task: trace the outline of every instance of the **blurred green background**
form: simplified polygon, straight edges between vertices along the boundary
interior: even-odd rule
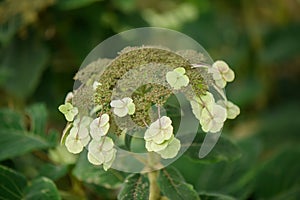
[[[224,133],[237,145],[241,152],[241,157],[231,162],[219,156],[220,162],[209,164],[191,161],[183,157],[174,164],[200,194],[224,194],[223,199],[233,197],[239,199],[300,199],[300,43],[300,0],[267,0],[263,1],[253,0],[212,1],[206,0],[110,0],[1,0],[0,5],[0,101],[1,108],[0,125],[0,164],[13,169],[30,181],[42,176],[47,177],[64,198],[114,199],[116,195],[116,183],[106,184],[85,179],[80,172],[72,169],[73,158],[69,156],[69,161],[62,162],[58,157],[57,141],[65,124],[63,116],[56,108],[64,101],[65,94],[73,88],[73,77],[87,54],[100,42],[119,32],[139,27],[153,26],[169,28],[182,32],[196,40],[208,51],[212,58],[225,60],[236,73],[236,81],[227,86],[227,96],[241,108],[241,115],[234,121],[226,122]],[[31,141],[35,137],[36,143],[28,147],[26,140],[18,141],[20,132],[29,132]]]

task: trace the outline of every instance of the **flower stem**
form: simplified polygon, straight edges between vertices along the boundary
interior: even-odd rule
[[[148,177],[150,184],[149,200],[159,200],[161,196],[160,195],[160,190],[157,184],[157,181],[158,171],[153,171],[148,173]]]

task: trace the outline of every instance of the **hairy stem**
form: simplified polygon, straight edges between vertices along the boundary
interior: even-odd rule
[[[160,195],[160,190],[157,184],[157,181],[158,171],[151,171],[153,172],[149,172],[148,175],[149,180],[150,184],[150,189],[149,200],[159,200],[161,196]]]

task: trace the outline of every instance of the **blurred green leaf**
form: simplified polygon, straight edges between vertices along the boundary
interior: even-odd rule
[[[118,171],[113,169],[109,169],[108,171],[105,171],[102,166],[96,166],[91,164],[87,159],[87,152],[85,151],[81,153],[76,165],[72,172],[74,176],[80,180],[85,182],[87,183],[91,183],[102,186],[109,189],[117,188],[121,185],[124,180],[125,176],[124,173]]]
[[[196,190],[201,193],[220,193],[241,199],[246,199],[251,193],[253,189],[254,183],[254,179],[256,175],[257,171],[256,166],[258,161],[258,157],[262,150],[262,145],[260,141],[255,138],[250,138],[238,142],[237,145],[241,150],[242,156],[238,159],[232,162],[223,162],[211,163],[207,164],[199,162],[195,162],[188,158],[184,156],[177,160],[173,165],[178,168],[185,178],[189,183],[193,184]]]
[[[225,195],[217,193],[202,193],[200,194],[201,200],[234,200],[236,199],[230,196]]]
[[[263,164],[257,175],[255,186],[255,196],[261,198],[268,199],[272,198],[276,198],[279,196],[291,196],[286,199],[295,200],[300,198],[300,191],[295,189],[300,187],[300,181],[299,177],[294,177],[299,174],[300,168],[300,162],[294,162],[300,158],[300,148],[296,147],[290,148],[283,151],[279,154],[274,157]],[[269,187],[264,187],[267,185]]]
[[[144,175],[140,174],[130,174],[126,179],[120,192],[118,196],[118,200],[144,200],[149,198],[149,182],[147,178]]]
[[[195,200],[200,199],[197,193],[194,189],[192,185],[186,183],[183,177],[176,168],[172,167],[168,167],[166,168],[161,170],[159,174],[158,181],[159,186],[163,195],[173,200],[191,199]]]
[[[59,200],[61,199],[59,195],[58,191],[55,185],[50,179],[44,177],[33,180],[32,182],[29,182],[27,188],[24,189],[24,197],[21,199],[36,200]]]
[[[229,140],[225,135],[221,135],[216,144],[210,153],[205,157],[201,159],[199,157],[199,151],[201,147],[205,134],[206,133],[200,132],[199,131],[196,138],[184,155],[185,155],[192,159],[193,161],[207,163],[217,162],[224,161],[232,161],[240,157],[241,156],[241,152],[237,145],[236,145]]]
[[[0,160],[4,160],[10,158],[12,158],[33,151],[33,150],[44,149],[49,147],[49,143],[42,138],[36,136],[29,132],[16,130],[5,130],[1,129],[0,132],[0,143],[1,147],[0,156]]]
[[[276,62],[281,63],[289,59],[293,59],[295,56],[299,55],[300,47],[299,43],[300,43],[299,35],[300,33],[300,28],[299,24],[297,24],[291,23],[293,24],[289,24],[283,28],[282,27],[271,29],[264,38],[265,46],[263,50],[261,51],[259,55],[261,60],[263,64],[268,64]]]
[[[0,189],[1,199],[10,199],[21,200],[25,199],[32,200],[41,200],[39,199],[48,200],[57,200],[61,199],[54,183],[49,179],[44,177],[36,179],[28,183],[24,176],[4,166],[0,166]]]
[[[39,41],[35,39],[30,38],[25,40],[19,40],[15,39],[6,49],[0,57],[1,58],[0,65],[1,70],[9,69],[9,77],[7,77],[5,82],[4,87],[8,92],[20,98],[27,98],[34,90],[37,86],[38,82],[41,77],[42,73],[47,65],[46,65],[49,56],[48,51],[45,45]]]
[[[48,163],[45,164],[40,167],[39,171],[39,175],[45,177],[49,178],[54,181],[59,179],[60,178],[64,176],[68,173],[68,166],[66,165],[56,165]]]
[[[1,199],[20,199],[23,197],[23,193],[22,191],[26,186],[27,182],[24,176],[10,169],[0,165],[0,189]]]
[[[72,0],[58,0],[57,2],[57,6],[62,9],[64,10],[68,10],[77,9],[82,7],[87,6],[95,2],[102,1],[100,0],[74,0],[76,1]]]
[[[0,144],[2,149],[0,153],[0,160],[4,160],[8,158],[12,158],[16,156],[22,155],[28,152],[35,150],[48,148],[54,146],[57,135],[57,133],[55,132],[48,134],[44,131],[46,122],[46,118],[40,117],[43,115],[47,116],[46,111],[44,105],[38,104],[31,107],[32,108],[36,106],[40,108],[39,110],[35,110],[35,112],[44,112],[39,114],[34,114],[37,117],[30,117],[31,130],[29,131],[25,130],[24,119],[21,114],[9,109],[0,109],[0,121],[3,123],[0,123]],[[37,131],[41,131],[42,129],[43,131],[37,134]],[[34,116],[33,115],[32,111],[31,114],[30,116]]]

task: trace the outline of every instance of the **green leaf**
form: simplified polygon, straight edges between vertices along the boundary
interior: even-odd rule
[[[173,167],[169,167],[160,171],[158,179],[158,183],[161,190],[164,196],[168,197],[169,199],[176,200],[180,200],[191,199],[195,200],[200,199],[197,193],[194,189],[192,185],[186,183],[184,179],[177,169]]]
[[[1,199],[7,200],[14,199],[21,199],[23,195],[22,189],[23,190],[26,186],[26,180],[24,176],[10,169],[0,165],[0,189]]]
[[[12,158],[13,157],[22,155],[26,153],[34,150],[48,148],[49,146],[50,145],[46,141],[41,138],[35,136],[31,133],[25,131],[13,130],[2,130],[1,128],[0,133],[0,144],[1,148],[0,155],[0,160],[4,160],[8,158]]]
[[[285,196],[291,193],[293,194],[293,198],[285,198],[288,199],[300,199],[300,191],[294,188],[299,188],[300,184],[300,179],[294,175],[299,174],[300,168],[300,162],[297,162],[300,156],[300,147],[294,147],[288,148],[284,150],[264,163],[263,164],[257,175],[255,185],[255,196],[261,198],[265,199],[276,198],[281,196]],[[264,186],[268,185],[268,187]]]
[[[26,109],[26,112],[30,120],[30,131],[36,135],[46,139],[51,146],[51,147],[55,147],[58,141],[58,137],[59,133],[57,131],[53,130],[50,130],[47,134],[46,130],[46,126],[48,117],[48,112],[46,107],[45,104],[41,103],[37,103],[30,106]]]
[[[91,183],[105,187],[110,189],[117,188],[121,185],[124,180],[125,176],[124,173],[118,171],[113,169],[109,169],[108,171],[104,171],[103,167],[101,166],[96,166],[91,164],[87,159],[87,152],[85,151],[81,153],[76,165],[72,173],[78,179],[87,183]]]
[[[222,194],[216,193],[202,193],[199,195],[201,198],[201,200],[235,200],[235,198],[233,198],[233,197]]]
[[[48,114],[47,111],[45,104],[44,104],[38,103],[40,104],[34,104],[30,106],[26,109],[26,113],[27,113],[29,117],[31,122],[30,127],[30,131],[38,135],[42,135],[42,137],[45,133],[45,129],[47,121]]]
[[[38,84],[38,82],[46,66],[47,61],[49,55],[46,46],[39,41],[32,37],[25,40],[19,40],[15,39],[7,48],[0,57],[0,67],[4,69],[8,69],[10,73],[8,78],[7,76],[5,83],[3,83],[4,88],[12,94],[20,98],[24,99],[34,92]]]
[[[24,197],[21,199],[40,200],[40,199],[47,200],[59,200],[61,199],[59,195],[58,191],[55,185],[50,179],[43,177],[36,179],[29,183],[27,187],[24,191]]]
[[[47,177],[54,181],[64,176],[68,173],[68,166],[66,165],[56,165],[48,163],[45,164],[40,167],[39,171],[39,175],[42,176]]]
[[[216,144],[210,153],[205,157],[201,159],[200,159],[198,155],[202,144],[203,138],[204,135],[205,137],[205,133],[198,133],[196,138],[192,144],[186,152],[185,155],[192,159],[193,161],[206,163],[210,163],[224,161],[232,161],[240,157],[241,156],[241,152],[237,145],[231,142],[225,135],[221,135]]]
[[[16,156],[19,156],[34,150],[43,149],[53,146],[57,133],[53,132],[47,135],[44,130],[43,133],[36,134],[38,130],[46,129],[45,127],[46,119],[41,118],[37,117],[29,117],[33,120],[29,122],[32,124],[32,132],[26,130],[24,123],[24,117],[20,114],[12,110],[6,109],[0,109],[0,121],[3,123],[0,123],[0,143],[1,147],[0,156],[0,160],[4,160],[8,158],[12,158]],[[42,112],[46,112],[43,109]]]
[[[62,9],[67,10],[75,9],[90,5],[91,4],[100,0],[75,0],[77,1],[71,0],[62,0],[64,1],[59,1],[57,2],[57,6]]]
[[[130,174],[126,179],[120,192],[118,196],[118,200],[144,200],[149,198],[149,182],[147,178],[144,175],[140,174]]]
[[[262,145],[260,141],[255,138],[248,138],[237,143],[238,147],[241,149],[242,155],[239,159],[237,159],[232,162],[221,162],[211,163],[195,162],[186,156],[180,158],[172,165],[179,169],[185,178],[189,183],[193,184],[196,190],[201,193],[216,193],[229,194],[234,197],[238,197],[238,199],[247,199],[252,192],[255,182],[255,178],[257,171],[257,164],[259,156],[262,150]]]
[[[4,166],[0,166],[0,189],[1,199],[8,200],[12,199],[17,200],[22,200],[26,199],[31,200],[37,200],[41,199],[46,200],[59,200],[60,198],[58,191],[54,183],[50,179],[43,177],[34,180],[28,183],[23,175]]]
[[[24,124],[23,119],[20,113],[18,113],[10,109],[4,108],[0,110],[0,121],[1,119],[0,128],[2,130],[4,129],[7,130],[11,129],[16,130],[24,130],[25,125]]]

